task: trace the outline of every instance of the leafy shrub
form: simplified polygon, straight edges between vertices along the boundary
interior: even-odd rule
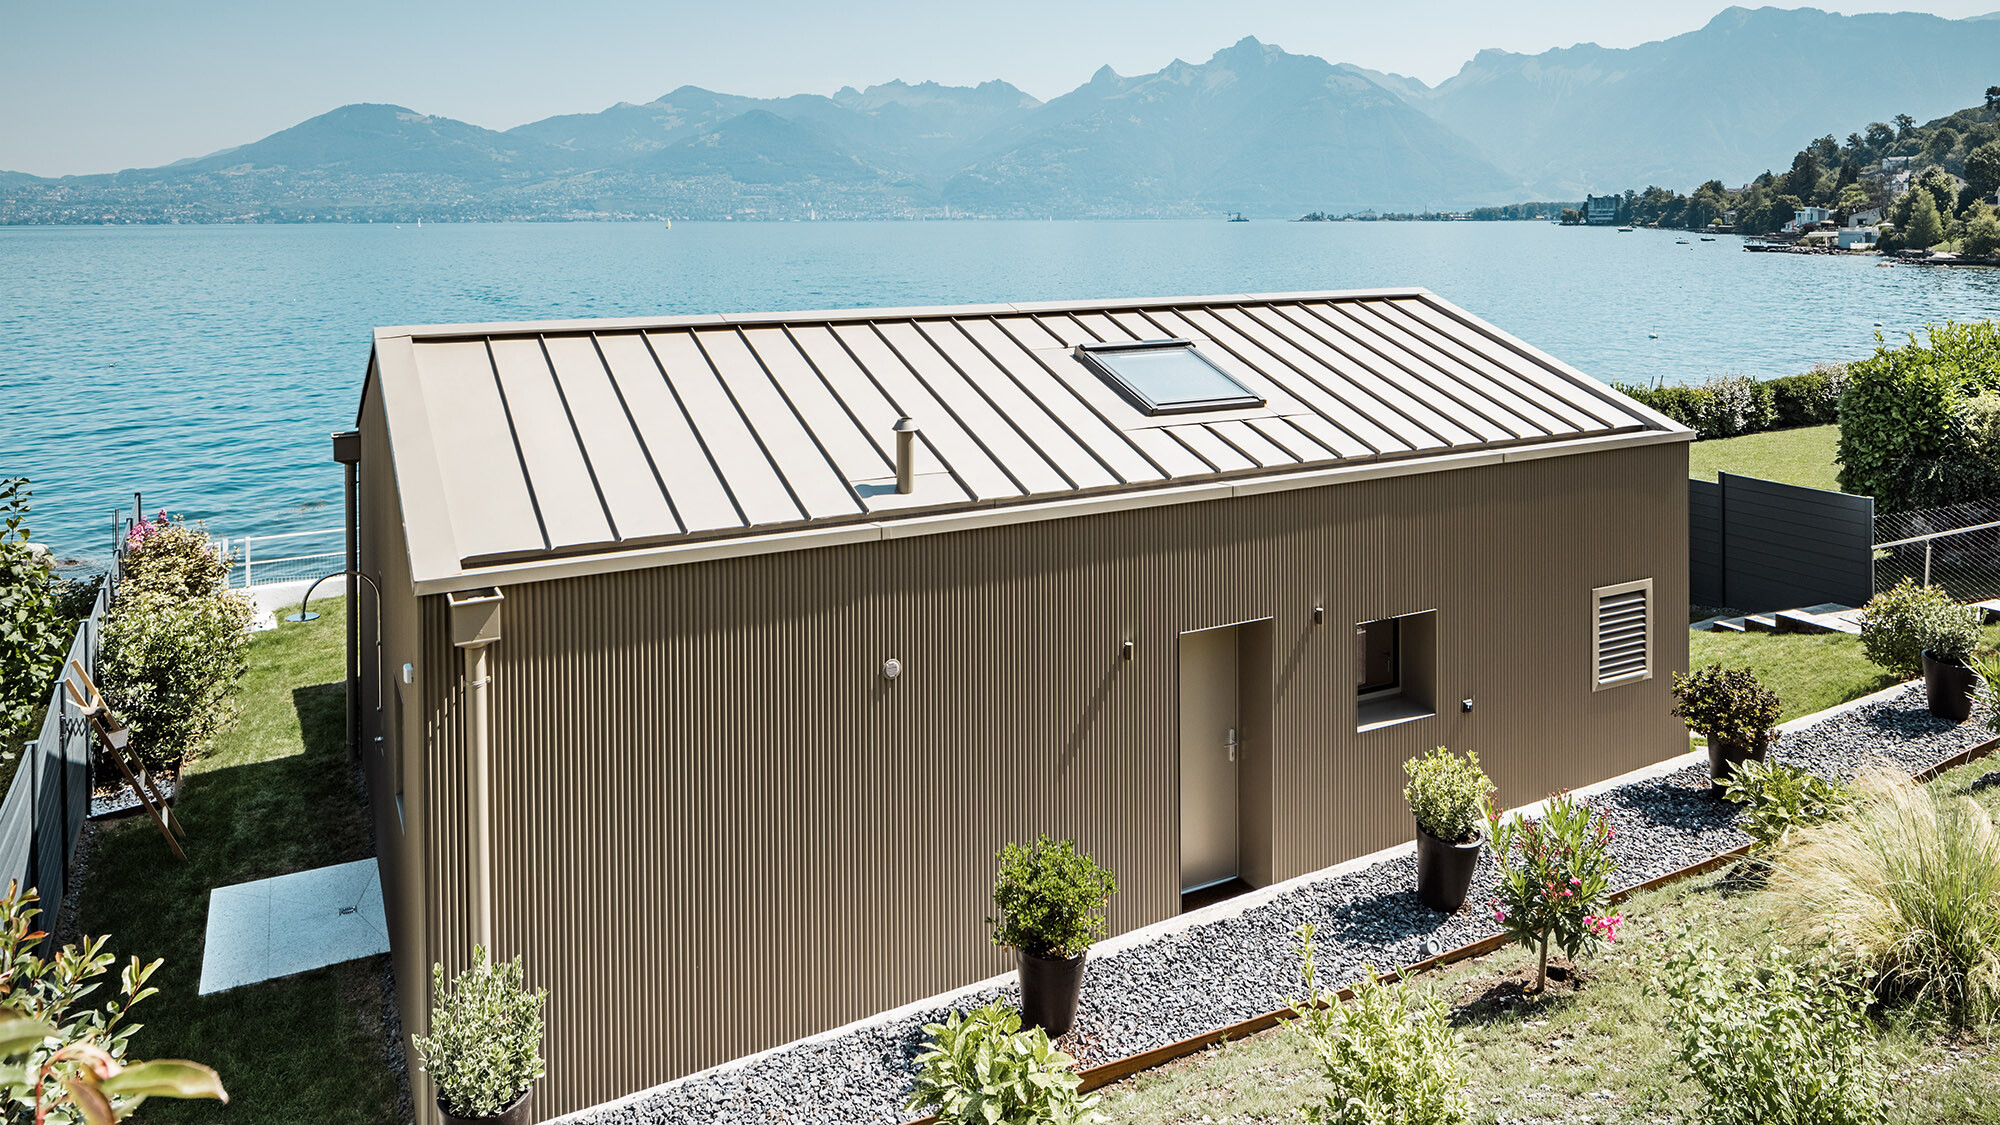
[[[1770,735],[1783,711],[1779,697],[1763,684],[1750,668],[1727,669],[1715,662],[1685,674],[1673,674],[1676,703],[1669,713],[1682,719],[1687,726],[1711,740],[1744,746],[1755,746]]]
[[[1908,677],[1922,672],[1922,654],[1927,648],[1941,658],[1965,660],[1981,640],[1978,610],[1961,606],[1940,587],[1919,585],[1906,576],[1896,586],[1875,596],[1866,604],[1861,620],[1861,642],[1867,658],[1888,671]]]
[[[83,578],[52,578],[50,585],[51,594],[55,601],[59,617],[66,622],[80,621],[88,617],[93,609],[103,582],[102,575],[93,575]]]
[[[1846,789],[1807,770],[1779,763],[1766,763],[1751,759],[1738,762],[1724,783],[1726,799],[1745,806],[1745,830],[1764,848],[1785,844],[1794,830],[1822,824],[1835,818],[1850,802]]]
[[[36,720],[46,703],[51,686],[61,666],[71,636],[51,586],[52,577],[45,553],[31,544],[25,523],[31,495],[26,478],[0,478],[0,742]]]
[[[1840,400],[1839,486],[1845,491],[1874,497],[1880,507],[1895,512],[1972,500],[1994,489],[1995,477],[1971,452],[1959,410],[1960,399],[2000,388],[2000,322],[1929,325],[1924,343],[1911,336],[1907,344],[1891,350],[1879,338],[1875,355],[1848,365],[1849,380]]]
[[[1106,930],[1104,906],[1117,889],[1115,878],[1086,855],[1080,854],[1071,840],[1053,841],[1045,835],[1029,847],[1009,842],[997,855],[1000,867],[992,896],[1000,916],[987,921],[996,926],[992,936],[996,944],[1046,958],[1072,958],[1083,954]]]
[[[138,521],[127,535],[121,563],[121,589],[135,593],[150,591],[185,597],[201,596],[222,591],[231,562],[220,554],[206,531],[173,520],[162,510],[153,521]]]
[[[1320,1062],[1323,1077],[1332,1088],[1320,1103],[1304,1107],[1305,1118],[1317,1125],[1462,1125],[1469,1120],[1462,1046],[1450,1025],[1445,1004],[1434,993],[1416,994],[1406,983],[1384,983],[1370,966],[1352,988],[1354,1000],[1344,1005],[1335,994],[1319,991],[1314,960],[1314,925],[1301,926],[1295,936],[1306,992],[1304,1002],[1288,1002],[1295,1026]]]
[[[1095,1108],[1099,1098],[1078,1093],[1079,1080],[1069,1055],[1055,1048],[1042,1028],[1022,1030],[1019,1014],[994,1003],[968,1013],[951,1012],[943,1024],[927,1024],[928,1046],[915,1060],[919,1070],[905,1106],[909,1112],[934,1113],[942,1125],[1085,1125],[1105,1119]]]
[[[1726,376],[1708,380],[1700,389],[1705,393],[1697,403],[1695,428],[1701,437],[1707,439],[1734,437],[1770,429],[1776,420],[1772,391],[1766,385],[1746,376]]]
[[[483,947],[475,946],[472,965],[451,980],[448,987],[442,964],[434,965],[430,1033],[411,1037],[423,1071],[433,1079],[446,1111],[461,1117],[490,1116],[509,1105],[545,1073],[540,1052],[546,990],[526,991],[521,959],[495,964]]]
[[[1617,390],[1690,429],[1698,429],[1699,415],[1705,392],[1698,387],[1685,385],[1663,385],[1656,387],[1622,384],[1613,384]]]
[[[132,727],[132,750],[144,763],[162,765],[201,755],[234,717],[230,694],[247,667],[245,630],[252,616],[250,601],[241,595],[221,593],[198,597],[179,597],[155,590],[132,593],[122,590],[105,624],[100,665],[105,697]]]
[[[1839,819],[1803,834],[1796,846],[1781,854],[1770,881],[1784,923],[1810,940],[1825,940],[1842,955],[1874,975],[1878,993],[1934,1008],[1964,1027],[1985,1024],[2000,1007],[2000,833],[1987,813],[1969,796],[1942,797],[1890,770],[1857,778],[1858,804]]]
[[[1855,974],[1829,963],[1802,961],[1782,946],[1772,946],[1757,960],[1718,951],[1710,934],[1686,930],[1658,972],[1657,983],[1669,1001],[1669,1020],[1677,1033],[1680,1061],[1706,1102],[1699,1120],[1717,1125],[1870,1125],[1886,1116],[1885,1079],[1870,1053],[1866,1015],[1872,996]]]
[[[1411,781],[1403,793],[1421,830],[1444,842],[1461,844],[1473,841],[1485,816],[1488,798],[1495,788],[1479,765],[1476,752],[1468,752],[1462,761],[1441,745],[1428,755],[1408,760],[1404,767]]]
[[[228,1099],[214,1070],[185,1060],[130,1061],[126,1056],[130,1038],[140,1025],[128,1021],[132,1009],[158,991],[146,983],[163,962],[142,963],[134,956],[121,971],[115,998],[101,1004],[92,998],[115,959],[102,936],[63,947],[47,958],[39,952],[46,935],[32,928],[39,911],[36,892],[11,881],[0,903],[0,1054],[0,1093],[11,1110],[6,1119],[65,1125],[81,1122],[105,1125],[132,1112],[148,1097]]]
[[[1608,848],[1615,834],[1607,815],[1564,793],[1550,799],[1541,818],[1530,821],[1517,812],[1502,824],[1496,814],[1489,814],[1489,845],[1498,862],[1499,881],[1494,920],[1521,945],[1539,952],[1537,991],[1546,986],[1548,953],[1552,944],[1573,961],[1582,953],[1614,940],[1623,915],[1609,912],[1610,875],[1617,865]]]
[[[1991,733],[2000,734],[2000,650],[1973,657],[1971,663],[1979,679],[1974,688],[1974,699],[1980,710],[1983,723]]]
[[[1775,429],[1831,424],[1838,422],[1839,399],[1847,381],[1847,368],[1841,364],[1821,364],[1804,373],[1769,380],[1764,384],[1771,391]]]
[[[2000,474],[2000,393],[1986,393],[1963,400],[1960,409],[1960,420],[1969,454],[1983,464]]]

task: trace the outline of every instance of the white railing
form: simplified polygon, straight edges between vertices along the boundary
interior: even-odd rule
[[[217,539],[218,548],[227,556],[233,556],[236,564],[230,572],[230,585],[238,587],[311,579],[345,569],[345,538],[343,529],[336,527],[294,532]]]
[[[1986,500],[1940,508],[1878,516],[1874,525],[1879,539],[1874,545],[1875,588],[1878,592],[1907,577],[1928,585],[1940,585],[1961,603],[2000,598],[2000,518],[2000,500]]]

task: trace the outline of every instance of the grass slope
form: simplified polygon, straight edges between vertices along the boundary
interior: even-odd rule
[[[1838,425],[1823,425],[1753,434],[1734,438],[1699,441],[1690,444],[1690,476],[1714,481],[1719,471],[1838,492],[1836,456],[1839,436]]]
[[[225,1110],[204,1102],[150,1101],[141,1112],[146,1121],[362,1125],[396,1120],[399,1088],[382,1049],[380,976],[386,956],[357,961],[198,998],[209,889],[371,856],[366,813],[351,781],[344,739],[344,603],[314,602],[323,617],[310,625],[287,625],[252,639],[249,670],[238,697],[243,716],[220,738],[212,756],[188,768],[178,808],[186,819],[188,863],[176,861],[143,815],[106,825],[96,839],[80,903],[79,926],[86,934],[109,934],[115,953],[167,960],[153,981],[162,992],[137,1010],[145,1026],[131,1044],[134,1057],[188,1057],[216,1067],[232,1097]]]
[[[1790,720],[1889,687],[1900,679],[1871,663],[1864,654],[1858,637],[1845,634],[1799,634],[1729,633],[1698,631],[1690,633],[1690,668],[1718,662],[1729,668],[1749,666],[1765,684],[1777,693],[1783,705],[1782,720]],[[2000,646],[2000,626],[1990,626],[1984,632],[1986,647]]]
[[[1418,983],[1440,990],[1468,1052],[1469,1099],[1474,1121],[1649,1124],[1701,1109],[1681,1072],[1663,995],[1649,986],[1650,968],[1666,956],[1666,939],[1684,921],[1703,920],[1723,932],[1722,947],[1754,950],[1770,939],[1764,929],[1769,902],[1764,892],[1715,873],[1636,896],[1622,907],[1628,919],[1616,946],[1582,966],[1581,989],[1552,982],[1548,997],[1530,998],[1521,989],[1533,979],[1533,957],[1519,946],[1426,975]],[[1327,1092],[1314,1059],[1289,1029],[1283,1027],[1201,1053],[1107,1088],[1102,1106],[1112,1122],[1140,1125],[1288,1120],[1296,1109]],[[1893,1019],[1878,1030],[1875,1047],[1894,1074],[1892,1125],[2000,1125],[2000,1070],[1995,1042],[1947,1038],[1933,1030]],[[1977,761],[1933,783],[1952,793],[1963,793],[1992,763]],[[2000,813],[2000,786],[1972,794],[1991,812]]]

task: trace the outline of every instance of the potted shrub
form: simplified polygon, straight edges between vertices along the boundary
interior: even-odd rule
[[[1957,722],[1969,718],[1977,675],[1969,663],[1980,638],[1978,610],[1958,605],[1942,588],[1917,584],[1907,578],[1870,600],[1862,616],[1862,645],[1869,658],[1884,669],[1907,678],[1922,673],[1931,714]]]
[[[994,943],[1015,951],[1022,993],[1023,1023],[1057,1037],[1069,1031],[1077,1010],[1085,958],[1091,943],[1106,932],[1104,907],[1117,888],[1114,878],[1068,840],[1054,841],[1043,835],[1031,846],[1008,843],[997,856],[1000,867],[993,894],[1000,916],[991,919]]]
[[[1711,792],[1719,795],[1738,763],[1748,760],[1763,761],[1783,707],[1777,695],[1762,684],[1749,668],[1727,669],[1712,663],[1685,675],[1674,674],[1675,705],[1671,712],[1707,739],[1711,773]]]
[[[1479,766],[1477,754],[1469,751],[1462,760],[1441,746],[1428,755],[1407,761],[1404,768],[1410,779],[1404,794],[1416,823],[1417,887],[1422,903],[1435,910],[1455,914],[1465,901],[1483,845],[1482,827],[1486,816],[1488,798],[1495,788]]]
[[[520,957],[508,963],[492,963],[484,947],[474,946],[472,965],[448,983],[442,965],[435,965],[430,1034],[412,1037],[421,1068],[436,1084],[436,1100],[443,1120],[450,1125],[478,1122],[490,1125],[524,1125],[531,1120],[531,1087],[545,1072],[540,1048],[546,990],[526,991]]]

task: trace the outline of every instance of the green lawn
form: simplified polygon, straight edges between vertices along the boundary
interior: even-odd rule
[[[1768,895],[1717,872],[1637,896],[1621,907],[1628,920],[1614,948],[1584,964],[1580,987],[1553,983],[1546,997],[1525,996],[1521,985],[1532,982],[1533,960],[1519,947],[1422,975],[1419,985],[1439,990],[1466,1045],[1469,1101],[1475,1122],[1594,1122],[1603,1125],[1647,1125],[1701,1110],[1678,1062],[1663,995],[1649,986],[1650,971],[1666,954],[1665,938],[1682,920],[1710,919],[1725,936],[1721,947],[1750,950],[1771,939],[1762,930],[1769,913]],[[1288,1028],[1282,1027],[1160,1067],[1105,1089],[1102,1109],[1119,1125],[1183,1125],[1282,1121],[1326,1092],[1314,1059]],[[1934,1030],[1895,1019],[1876,1029],[1874,1049],[1892,1072],[1892,1124],[2000,1125],[2000,1069],[1993,1040],[1949,1039]],[[1961,793],[1992,764],[1976,761],[1933,784]],[[2000,786],[1974,794],[1990,812],[2000,812]]]
[[[1696,631],[1690,633],[1690,668],[1718,662],[1729,668],[1749,666],[1765,684],[1777,692],[1784,706],[1783,720],[1796,718],[1891,686],[1899,680],[1867,660],[1858,637],[1846,634],[1781,634]],[[2000,625],[1985,629],[1986,645],[2000,645]]]
[[[1734,438],[1698,441],[1690,444],[1690,476],[1714,481],[1719,471],[1838,492],[1837,467],[1834,460],[1840,432],[1835,424],[1753,434]]]
[[[161,993],[137,1009],[144,1027],[131,1043],[134,1057],[187,1057],[215,1066],[232,1098],[225,1109],[206,1102],[148,1101],[140,1116],[146,1121],[368,1125],[396,1121],[400,1084],[387,1065],[381,1024],[384,955],[198,998],[209,889],[371,856],[366,812],[353,782],[344,741],[344,603],[331,599],[314,603],[322,619],[261,634],[251,641],[250,670],[238,697],[243,717],[220,738],[214,755],[189,767],[178,807],[188,834],[186,864],[175,860],[143,815],[107,825],[98,837],[88,863],[79,910],[82,933],[110,935],[109,950],[167,962],[153,980]]]

